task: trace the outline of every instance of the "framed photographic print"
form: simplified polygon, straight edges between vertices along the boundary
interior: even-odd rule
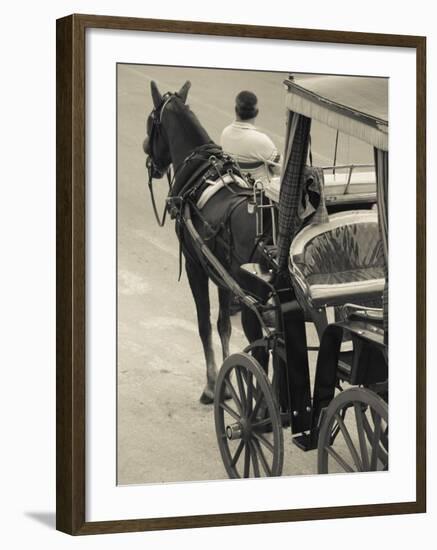
[[[72,535],[425,512],[426,507],[425,248],[426,161],[426,41],[423,37],[78,15],[57,20],[57,528]]]

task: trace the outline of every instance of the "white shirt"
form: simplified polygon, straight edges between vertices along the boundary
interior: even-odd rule
[[[221,136],[221,145],[224,151],[234,157],[244,173],[250,173],[253,178],[268,181],[272,174],[280,174],[280,155],[272,140],[265,134],[257,129],[254,125],[247,122],[239,121],[235,121],[224,129]]]

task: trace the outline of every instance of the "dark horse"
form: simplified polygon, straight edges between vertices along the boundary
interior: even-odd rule
[[[156,85],[152,80],[151,87],[154,108],[147,121],[147,135],[143,145],[144,152],[148,155],[154,177],[161,177],[172,164],[175,175],[174,183],[170,194],[176,196],[183,187],[184,195],[191,190],[186,188],[198,185],[207,168],[204,154],[195,155],[196,151],[206,152],[219,150],[186,103],[190,82],[186,82],[178,92],[161,95]],[[240,265],[253,260],[256,227],[255,216],[248,211],[249,192],[243,193],[230,184],[212,196],[200,212],[193,212],[192,221],[200,236],[238,283],[242,284]],[[206,385],[200,398],[201,403],[208,404],[213,402],[217,370],[213,349],[210,316],[210,304],[208,284],[209,277],[213,278],[198,255],[198,248],[183,223],[177,223],[177,232],[185,259],[185,268],[197,310],[198,328],[206,360]],[[231,334],[230,309],[231,291],[225,285],[218,284],[219,313],[217,327],[221,341],[223,360],[229,355],[229,342]],[[242,326],[250,343],[262,336],[261,326],[256,316],[250,309],[242,307]],[[262,364],[266,364],[266,352],[261,349],[257,358]]]

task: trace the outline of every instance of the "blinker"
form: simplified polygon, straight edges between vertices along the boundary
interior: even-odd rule
[[[147,155],[146,163],[146,167],[148,171],[149,177],[150,177],[154,179],[161,179],[164,175],[164,171],[161,171],[154,163],[151,157]]]

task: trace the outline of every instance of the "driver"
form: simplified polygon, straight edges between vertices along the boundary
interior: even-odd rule
[[[280,175],[280,155],[272,140],[255,126],[255,121],[259,111],[257,95],[250,91],[241,91],[236,97],[235,113],[237,118],[223,130],[221,137],[221,145],[224,152],[231,155],[238,163],[243,173],[247,174],[254,180],[269,181],[272,175]]]

